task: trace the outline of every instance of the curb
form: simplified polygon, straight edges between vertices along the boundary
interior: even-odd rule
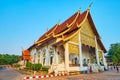
[[[32,77],[28,76],[23,78],[23,80],[24,80],[37,79],[46,78],[50,77],[63,76],[67,76],[67,74],[52,74],[54,75],[49,75],[37,76],[30,76]]]

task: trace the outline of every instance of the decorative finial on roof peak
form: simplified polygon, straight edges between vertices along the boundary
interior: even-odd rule
[[[36,41],[34,39],[34,44],[36,44]]]
[[[81,11],[82,8],[81,7],[77,10],[80,11]]]
[[[88,7],[88,9],[89,11],[93,3],[92,1]]]
[[[47,26],[46,31],[48,31],[49,30]]]
[[[79,14],[82,8],[80,7],[78,10]]]
[[[21,47],[22,51],[24,51],[24,49],[25,48]]]
[[[60,18],[57,23],[59,26],[60,24]]]

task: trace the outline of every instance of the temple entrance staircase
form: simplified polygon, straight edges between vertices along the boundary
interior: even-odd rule
[[[63,64],[55,64],[51,65],[51,66],[49,70],[49,75],[50,73],[59,74],[66,74],[67,72],[65,68],[65,65]]]
[[[92,72],[97,72],[104,71],[104,66],[101,66],[97,64],[90,64],[91,69],[92,67]]]

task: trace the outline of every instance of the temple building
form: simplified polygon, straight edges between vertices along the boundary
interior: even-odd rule
[[[50,66],[49,72],[53,72],[57,73],[61,71],[65,71],[69,73],[69,72],[76,71],[84,71],[88,69],[88,67],[91,67],[94,72],[98,72],[99,70],[100,69],[105,70],[102,68],[107,66],[106,63],[105,59],[104,54],[105,53],[107,52],[101,40],[101,38],[95,26],[90,13],[90,9],[88,9],[82,13],[81,14],[79,10],[69,18],[62,23],[60,24],[58,23],[56,24],[49,30],[44,34],[31,46],[28,49],[30,53],[31,57],[31,62],[34,63],[40,63],[44,66]]]

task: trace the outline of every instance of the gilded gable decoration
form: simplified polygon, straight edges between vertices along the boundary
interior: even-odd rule
[[[69,42],[68,46],[69,44],[69,55],[70,53],[75,54],[79,54],[79,52],[78,45],[70,44]]]
[[[70,41],[78,43],[78,34],[77,34],[72,38],[71,37]]]

